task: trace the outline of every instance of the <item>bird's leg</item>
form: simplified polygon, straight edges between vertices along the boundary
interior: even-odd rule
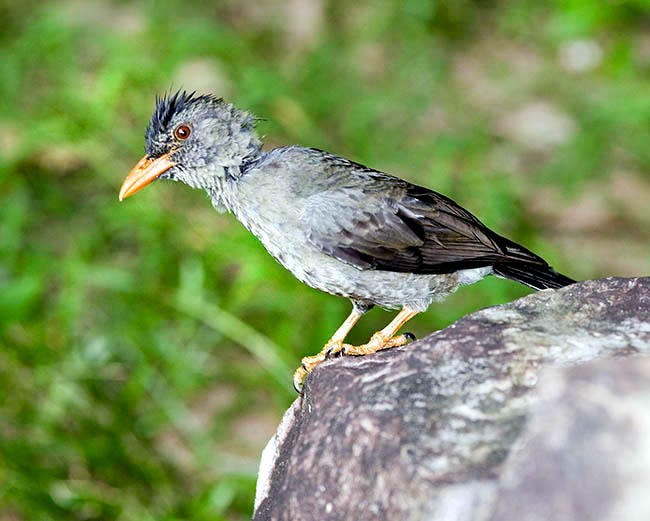
[[[380,350],[401,346],[414,339],[413,334],[407,333],[398,336],[394,336],[401,327],[409,320],[415,316],[418,312],[412,310],[405,306],[392,321],[383,329],[372,336],[368,343],[358,346],[345,346],[345,355],[364,355],[374,353]]]
[[[301,365],[294,373],[294,387],[297,392],[301,392],[303,378],[317,365],[324,360],[342,351],[344,347],[346,348],[354,346],[343,345],[343,342],[349,332],[363,314],[354,309],[349,316],[337,330],[319,353],[313,356],[303,357]]]

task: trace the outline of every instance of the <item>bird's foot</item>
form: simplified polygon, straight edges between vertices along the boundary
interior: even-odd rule
[[[323,348],[320,353],[313,356],[304,357],[299,368],[295,371],[293,381],[295,390],[300,394],[302,391],[302,384],[304,377],[312,371],[318,364],[327,359],[345,354],[348,347],[354,347],[344,343],[340,340],[330,340]]]
[[[374,334],[368,343],[357,346],[345,346],[345,355],[351,355],[358,356],[375,353],[378,351],[395,347],[403,346],[410,341],[415,340],[415,336],[411,333],[405,333],[391,338],[382,332],[380,331]]]
[[[304,378],[320,363],[326,359],[325,353],[322,350],[321,352],[313,356],[304,357],[301,362],[301,366],[294,372],[293,381],[294,388],[298,393],[302,394],[303,382]]]
[[[304,357],[299,368],[294,373],[293,382],[294,388],[298,393],[302,393],[303,381],[306,376],[319,364],[327,359],[344,355],[350,355],[359,356],[374,353],[380,350],[387,349],[404,345],[410,341],[415,340],[415,336],[411,333],[406,333],[390,338],[380,331],[374,334],[368,343],[358,346],[348,344],[344,344],[341,340],[330,340],[319,353],[313,356]]]
[[[324,347],[322,351],[325,355],[325,359],[336,358],[346,354],[346,348],[353,347],[340,341],[332,341],[330,340]]]

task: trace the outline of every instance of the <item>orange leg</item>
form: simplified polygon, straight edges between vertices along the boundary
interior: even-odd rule
[[[405,306],[392,321],[383,329],[373,335],[368,343],[360,346],[346,346],[345,355],[362,355],[374,353],[380,350],[401,346],[407,343],[408,339],[413,339],[413,336],[409,334],[395,335],[400,328],[409,320],[415,316],[418,312],[411,310]]]
[[[363,314],[353,310],[348,317],[325,345],[321,351],[316,355],[302,358],[301,366],[294,372],[294,387],[298,393],[301,391],[303,378],[317,365],[331,355],[337,353],[342,350],[344,346],[343,342],[349,332]]]
[[[414,338],[409,334],[394,336],[399,329],[418,313],[405,307],[399,313],[385,328],[373,335],[368,343],[358,346],[343,344],[344,339],[362,315],[354,311],[350,315],[325,345],[321,352],[314,356],[303,358],[301,366],[294,372],[294,388],[301,393],[303,379],[314,367],[333,354],[342,353],[346,355],[362,355],[374,353],[381,350],[403,345]]]

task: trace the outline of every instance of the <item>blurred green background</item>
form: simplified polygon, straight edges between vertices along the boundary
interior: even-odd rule
[[[155,97],[173,86],[215,93],[262,117],[267,148],[295,143],[325,149],[446,193],[479,216],[487,225],[548,258],[557,269],[575,278],[642,275],[650,272],[650,1],[395,1],[294,0],[197,2],[25,1],[0,3],[0,521],[45,520],[233,520],[250,518],[259,454],[292,399],[291,373],[303,355],[316,353],[349,311],[348,301],[320,293],[295,281],[232,216],[215,213],[204,193],[168,183],[156,183],[119,205],[116,195],[124,176],[143,153],[143,135]],[[464,289],[414,320],[407,328],[420,337],[478,308],[509,301],[529,292],[524,286],[492,278]],[[354,330],[350,340],[361,343],[389,320],[390,314],[374,309]]]

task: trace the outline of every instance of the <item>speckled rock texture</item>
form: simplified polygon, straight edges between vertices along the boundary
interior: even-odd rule
[[[478,311],[413,344],[364,357],[346,357],[322,363],[306,380],[304,394],[287,410],[276,435],[265,449],[260,466],[254,520],[389,520],[393,521],[602,520],[648,520],[650,480],[650,277],[629,279],[613,278],[583,282],[561,289],[538,292],[508,304]]]
[[[538,387],[539,402],[532,406],[530,417],[519,442],[520,450],[513,450],[501,476],[497,499],[490,521],[572,521],[576,520],[649,521],[650,514],[650,359],[627,358],[615,360],[601,360],[563,369],[550,369],[543,375]]]

